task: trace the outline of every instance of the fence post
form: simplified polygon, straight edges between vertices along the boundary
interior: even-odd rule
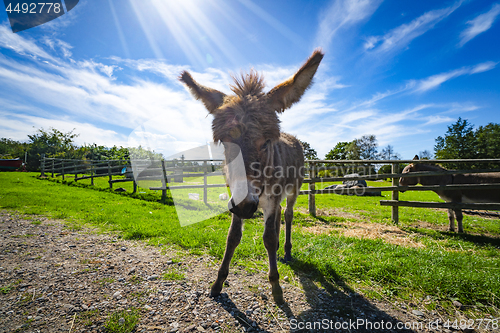
[[[75,182],[77,182],[77,178],[78,172],[77,174],[78,170],[76,165],[76,161],[72,164],[74,164],[75,180]]]
[[[65,177],[65,173],[64,160],[61,160],[61,165],[62,171],[61,169],[62,174],[62,178],[64,181]]]
[[[204,202],[206,205],[208,201],[207,198],[208,193],[207,184],[207,161],[204,161],[203,167],[204,173],[204,192],[203,196],[204,198]]]
[[[54,178],[54,159],[52,159],[51,168],[51,173],[52,173],[51,177]]]
[[[41,177],[45,177],[45,154],[43,154],[42,160]],[[26,166],[27,160],[26,162],[26,157],[24,162]]]
[[[112,181],[111,168],[110,163],[112,162],[108,161],[108,172],[109,178],[108,182],[109,182],[110,189],[112,189],[113,185],[111,181]]]
[[[94,176],[93,178],[94,172],[94,160],[91,160],[90,165],[90,174],[91,184],[93,187],[94,183]]]
[[[309,195],[308,200],[309,210],[309,214],[313,216],[316,216],[315,195],[313,192],[310,192]],[[312,179],[316,177],[315,167],[315,163],[310,161],[309,162],[309,167],[310,171],[309,173],[310,179]],[[309,191],[316,191],[315,190],[315,184],[316,183],[313,182],[309,183]]]
[[[163,160],[161,161],[162,171],[162,176],[163,174],[162,181],[162,203],[165,203],[166,201],[166,192],[168,180],[166,172],[165,163],[165,161]]]
[[[398,225],[399,219],[399,213],[398,206],[392,206],[391,217],[392,220],[394,224]],[[394,174],[399,173],[399,164],[397,163],[392,163],[392,165],[391,172]],[[399,200],[399,191],[395,190],[393,191],[392,192],[392,198],[390,199],[397,201]],[[398,178],[392,178],[392,186],[397,186],[399,185]]]

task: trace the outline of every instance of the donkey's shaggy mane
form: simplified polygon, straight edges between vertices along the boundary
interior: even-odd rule
[[[234,82],[235,83],[230,85],[230,89],[238,96],[241,97],[249,95],[258,96],[263,94],[263,90],[265,86],[265,82],[263,76],[258,74],[259,73],[252,69],[249,74],[241,73],[239,78],[232,75]]]

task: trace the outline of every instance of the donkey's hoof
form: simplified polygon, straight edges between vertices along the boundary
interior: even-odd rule
[[[210,296],[211,297],[215,297],[219,296],[222,289],[222,286],[219,287],[218,285],[214,284],[211,289]]]
[[[272,293],[274,301],[279,305],[284,304],[285,302],[283,296],[283,291],[279,284],[272,286]]]
[[[220,296],[220,290],[219,292],[215,292],[212,290],[211,289],[210,296],[210,297],[214,298]]]
[[[458,230],[458,233],[464,233],[464,230]]]

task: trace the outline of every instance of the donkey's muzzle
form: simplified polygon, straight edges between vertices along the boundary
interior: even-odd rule
[[[228,203],[228,210],[242,219],[247,219],[252,218],[254,214],[258,207],[259,202],[258,197],[254,197],[256,198],[247,198],[243,201],[237,205],[235,205],[233,198],[230,199]]]
[[[406,183],[404,178],[400,178],[399,181],[399,186],[407,186],[408,184]],[[406,190],[400,190],[401,194],[402,193],[406,192]]]

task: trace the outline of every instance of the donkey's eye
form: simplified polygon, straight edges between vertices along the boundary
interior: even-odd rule
[[[271,142],[272,141],[268,140],[261,146],[261,150],[263,151],[267,150],[267,149]]]

